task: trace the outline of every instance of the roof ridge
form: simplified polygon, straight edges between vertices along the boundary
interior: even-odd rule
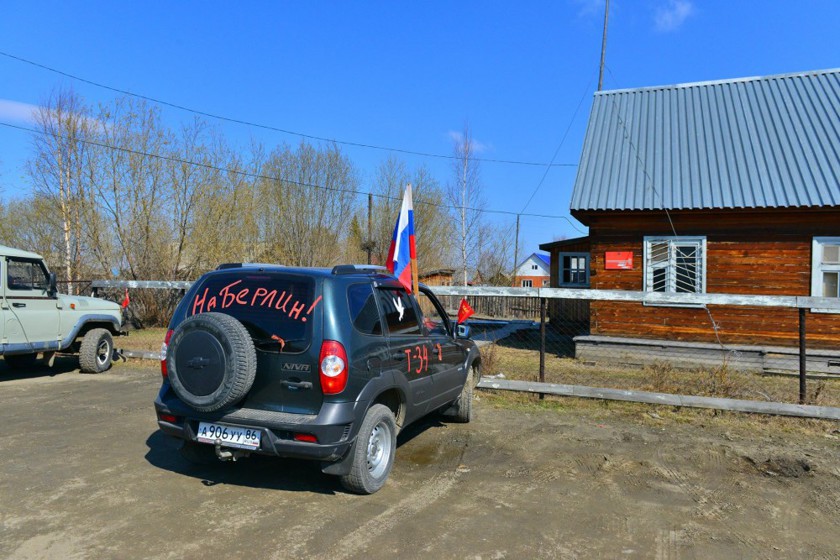
[[[625,88],[610,90],[596,91],[595,96],[623,93],[631,93],[649,91],[679,89],[716,85],[785,79],[817,75],[836,74],[840,74],[840,68],[830,68],[828,69],[822,69],[770,75],[723,79],[652,86],[647,86],[635,88]]]

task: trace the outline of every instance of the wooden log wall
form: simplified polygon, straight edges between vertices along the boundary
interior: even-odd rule
[[[840,211],[800,211],[780,210],[773,212],[766,211],[672,212],[671,219],[679,236],[706,236],[706,293],[809,296],[811,292],[811,250],[813,236],[840,236]],[[723,343],[794,346],[798,344],[798,312],[792,309],[709,306],[710,315],[705,309],[649,306],[638,303],[592,302],[590,332],[601,335],[673,340]],[[605,212],[586,215],[582,221],[590,225],[591,259],[591,287],[595,289],[643,290],[643,240],[646,235],[674,235],[665,213],[640,212],[611,215]],[[840,314],[807,313],[807,342],[810,348],[840,348]],[[633,270],[605,270],[606,251],[633,251]]]

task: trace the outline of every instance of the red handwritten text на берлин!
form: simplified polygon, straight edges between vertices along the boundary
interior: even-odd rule
[[[307,318],[321,300],[321,295],[307,307],[307,302],[302,302],[296,299],[292,293],[284,290],[271,289],[260,287],[254,289],[242,287],[237,289],[236,286],[243,281],[238,280],[221,288],[216,295],[209,296],[209,288],[205,288],[204,292],[196,295],[192,307],[192,315],[204,312],[209,312],[215,309],[226,309],[235,305],[239,306],[272,308],[285,314],[290,318],[306,322]]]

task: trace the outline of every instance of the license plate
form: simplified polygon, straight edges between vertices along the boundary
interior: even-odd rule
[[[200,422],[197,434],[197,440],[200,442],[214,444],[218,441],[224,446],[251,450],[259,448],[261,432],[255,429],[243,428],[211,423]]]

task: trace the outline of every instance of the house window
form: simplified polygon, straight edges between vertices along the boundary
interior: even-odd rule
[[[543,279],[542,281],[542,285],[543,287],[547,287],[549,284],[549,280]]]
[[[532,287],[532,281],[531,279],[521,280],[521,286],[524,287]]]
[[[811,295],[815,297],[829,297],[836,298],[840,297],[840,237],[814,237],[812,248],[812,284]],[[838,312],[834,310],[811,309],[812,311],[823,312]]]
[[[534,264],[531,265],[531,270],[538,270],[538,265]]]
[[[652,292],[683,293],[705,293],[706,243],[705,237],[644,237],[644,290]]]
[[[558,253],[559,265],[559,285],[562,287],[589,287],[589,261],[590,257],[588,253]]]

